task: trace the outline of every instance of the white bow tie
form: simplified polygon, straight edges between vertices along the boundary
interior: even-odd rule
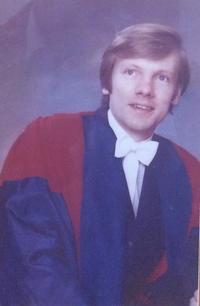
[[[131,138],[127,137],[126,137],[122,139],[117,139],[115,149],[115,157],[120,158],[127,156],[130,152],[134,153],[137,160],[141,162],[143,164],[148,166],[150,164],[154,157],[157,151],[159,143],[156,141],[150,141],[152,140],[135,143],[134,143]]]

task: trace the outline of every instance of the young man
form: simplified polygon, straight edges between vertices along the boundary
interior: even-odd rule
[[[3,305],[46,305],[137,306],[149,305],[166,306],[183,306],[195,303],[197,283],[198,241],[198,216],[200,169],[198,161],[183,149],[165,138],[154,134],[154,130],[178,102],[186,88],[189,80],[189,66],[179,35],[168,27],[155,24],[140,24],[126,28],[120,32],[104,53],[101,65],[100,74],[103,96],[103,106],[94,113],[59,114],[45,118],[40,118],[31,124],[17,140],[9,153],[1,175],[2,245],[0,282],[0,295]]]

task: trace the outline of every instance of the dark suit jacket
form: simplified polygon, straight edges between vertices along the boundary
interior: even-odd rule
[[[2,262],[1,297],[6,305],[55,305],[55,300],[57,305],[122,305],[123,268],[122,261],[123,245],[120,237],[123,221],[123,198],[120,185],[116,186],[117,181],[110,184],[119,174],[113,175],[109,169],[120,169],[119,161],[113,158],[114,136],[105,119],[99,113],[93,114],[60,114],[45,118],[40,118],[30,125],[12,147],[4,166],[1,176],[1,182],[8,181],[1,189],[2,207],[2,242],[5,251],[2,255]],[[154,136],[160,143],[158,152],[150,167],[157,181],[160,196],[165,235],[165,253],[153,270],[146,276],[145,283],[138,299],[138,305],[144,305],[151,300],[156,305],[186,305],[197,285],[197,252],[199,188],[199,163],[186,151],[160,136]],[[17,276],[20,281],[17,287],[14,280]],[[11,276],[5,277],[10,269],[12,271]],[[117,209],[114,203],[118,203]],[[109,189],[107,194],[105,188]]]

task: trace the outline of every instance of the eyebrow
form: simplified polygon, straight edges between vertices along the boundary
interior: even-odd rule
[[[141,71],[143,70],[140,66],[133,64],[129,63],[131,64],[125,63],[127,64],[123,64],[120,69],[122,70],[127,69],[133,68]]]
[[[126,63],[122,64],[122,67],[128,67],[126,66],[131,67],[132,67],[136,68],[141,69],[140,66],[137,65],[132,63]]]

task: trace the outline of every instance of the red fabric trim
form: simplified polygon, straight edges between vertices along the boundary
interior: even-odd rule
[[[154,282],[154,281],[162,276],[167,270],[168,267],[166,255],[165,253],[163,256],[156,267],[155,268],[154,270],[146,280],[148,284],[149,283]]]
[[[141,293],[137,298],[137,303],[143,303],[141,304],[145,306],[146,304],[147,306],[150,305],[148,306],[152,305],[152,303],[150,299],[151,298],[149,298],[143,294]]]

